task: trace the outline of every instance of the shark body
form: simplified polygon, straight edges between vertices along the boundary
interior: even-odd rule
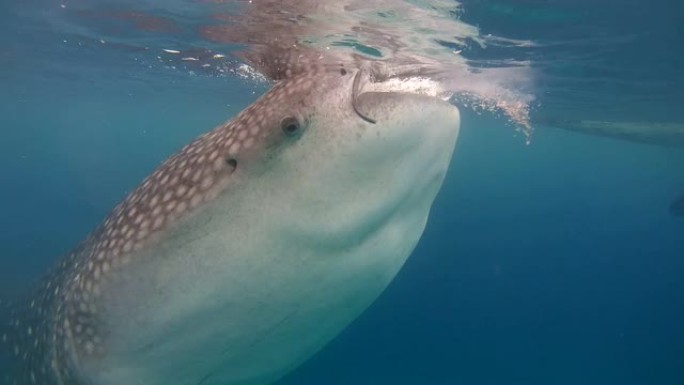
[[[421,237],[431,205],[445,176],[459,130],[458,109],[438,98],[380,82],[364,87],[365,68],[347,62],[321,61],[319,56],[289,54],[285,57],[267,57],[257,64],[277,83],[269,92],[228,122],[203,135],[169,158],[138,186],[73,252],[60,261],[31,298],[13,310],[1,341],[14,363],[3,380],[8,384],[79,385],[163,384],[194,385],[262,385],[272,383],[318,351],[371,303],[392,280]]]

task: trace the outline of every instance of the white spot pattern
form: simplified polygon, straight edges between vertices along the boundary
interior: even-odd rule
[[[275,74],[300,74],[301,78],[287,79],[275,85],[272,90],[229,122],[196,139],[166,161],[148,177],[122,202],[115,207],[111,213],[93,233],[69,255],[61,260],[34,295],[30,305],[14,309],[11,315],[12,321],[2,331],[1,342],[18,361],[19,375],[12,377],[0,375],[0,385],[16,383],[39,383],[45,385],[68,384],[83,384],[77,377],[78,369],[74,367],[70,357],[98,356],[106,353],[106,331],[102,329],[100,299],[107,279],[136,258],[136,250],[149,246],[173,223],[214,198],[231,183],[231,176],[241,168],[243,160],[264,151],[271,151],[278,141],[291,140],[281,132],[280,122],[292,112],[291,108],[301,108],[303,101],[310,93],[309,87],[320,86],[314,80],[320,74],[298,60],[297,67],[287,67],[288,58],[273,63]],[[310,72],[301,74],[301,68],[310,68]]]

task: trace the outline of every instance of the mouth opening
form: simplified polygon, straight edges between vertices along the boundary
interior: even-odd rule
[[[362,119],[367,122],[376,125],[377,121],[367,116],[360,111],[357,104],[357,99],[359,92],[360,82],[364,72],[363,70],[359,70],[355,75],[353,83],[352,92],[352,106],[356,114]]]
[[[363,92],[385,92],[415,94],[435,97],[444,100],[449,100],[453,94],[445,90],[439,82],[430,76],[436,74],[434,70],[418,65],[407,66],[400,69],[397,68],[389,69],[379,65],[382,63],[374,62],[375,65],[368,66],[360,65],[354,77],[352,89],[352,106],[356,114],[363,120],[372,124],[376,124],[377,120],[361,111],[358,105],[358,97]]]

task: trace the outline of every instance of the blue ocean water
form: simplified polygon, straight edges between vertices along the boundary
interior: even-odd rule
[[[325,349],[279,384],[684,384],[684,218],[673,216],[667,207],[684,192],[684,152],[683,148],[640,144],[578,133],[542,125],[536,126],[530,146],[500,117],[463,110],[462,132],[447,180],[434,206],[428,227],[419,245],[398,277],[378,301]],[[47,25],[26,23],[15,16],[31,11],[6,2],[1,16],[0,91],[0,238],[1,298],[13,298],[28,287],[39,274],[87,234],[113,206],[163,159],[199,134],[233,116],[267,88],[264,84],[233,76],[216,77],[140,64],[136,56],[85,48],[71,31],[52,30]],[[684,21],[681,2],[610,1],[597,5],[587,1],[560,1],[464,2],[464,20],[494,34],[545,42],[576,41],[577,45],[547,44],[545,48],[495,53],[539,62],[539,108],[533,112],[630,121],[683,122]],[[490,55],[473,48],[468,55]]]

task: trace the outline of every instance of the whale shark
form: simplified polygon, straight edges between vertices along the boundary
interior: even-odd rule
[[[28,298],[12,306],[0,342],[12,362],[0,380],[4,384],[82,385],[161,384],[196,385],[262,385],[275,382],[322,348],[375,300],[393,279],[421,238],[433,202],[446,174],[460,129],[459,109],[421,83],[413,88],[411,74],[378,73],[378,64],[369,67],[359,60],[343,60],[314,51],[270,51],[251,61],[255,67],[275,82],[272,88],[232,119],[195,139],[170,157],[138,185],[73,251],[59,260]]]

